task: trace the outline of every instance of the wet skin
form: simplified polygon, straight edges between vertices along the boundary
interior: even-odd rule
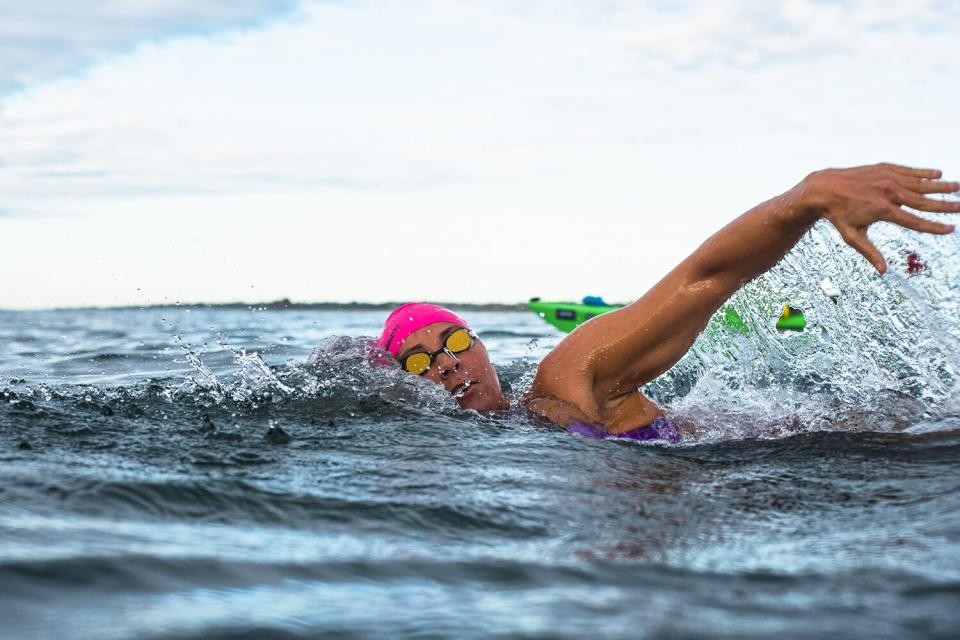
[[[508,409],[509,403],[501,389],[499,379],[482,342],[475,337],[472,346],[465,351],[455,354],[442,350],[449,334],[462,327],[452,323],[440,322],[424,326],[405,339],[396,358],[402,364],[409,355],[420,352],[432,353],[440,351],[434,358],[432,365],[421,375],[441,385],[455,396],[461,407],[481,411]]]

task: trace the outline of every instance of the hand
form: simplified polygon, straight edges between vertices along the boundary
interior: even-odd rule
[[[845,169],[828,169],[810,174],[801,185],[806,203],[820,216],[830,221],[839,232],[845,242],[862,254],[882,275],[886,270],[886,261],[867,235],[867,228],[876,221],[891,222],[908,229],[925,233],[946,234],[954,230],[955,226],[931,221],[907,212],[901,206],[906,206],[919,211],[938,213],[960,213],[960,202],[949,202],[927,198],[924,194],[958,192],[960,184],[940,180],[941,171],[932,169],[919,169],[885,163]]]

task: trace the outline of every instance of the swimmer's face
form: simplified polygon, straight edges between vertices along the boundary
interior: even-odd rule
[[[422,375],[439,384],[455,395],[461,407],[482,411],[506,409],[509,405],[501,390],[499,380],[484,345],[478,338],[474,338],[472,347],[454,355],[443,350],[435,356],[431,365]],[[449,334],[461,328],[453,323],[439,322],[424,326],[406,338],[397,356],[398,361],[403,363],[407,357],[415,353],[434,353],[443,349]]]

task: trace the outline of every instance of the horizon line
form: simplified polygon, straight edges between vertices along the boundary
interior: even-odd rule
[[[282,310],[328,310],[339,311],[384,310],[393,309],[405,303],[400,301],[371,302],[359,301],[340,302],[330,301],[308,302],[295,302],[287,298],[265,302],[167,302],[143,304],[93,305],[71,306],[59,306],[28,308],[0,308],[2,312],[57,311],[122,310],[134,309],[138,310],[151,309],[180,308],[231,309]],[[527,302],[485,302],[481,303],[436,301],[434,304],[451,308],[498,311],[527,310]]]

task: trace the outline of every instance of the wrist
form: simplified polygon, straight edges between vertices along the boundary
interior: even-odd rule
[[[811,224],[824,217],[829,208],[827,202],[827,192],[823,187],[824,171],[816,171],[808,175],[787,193],[793,209],[804,222]]]

